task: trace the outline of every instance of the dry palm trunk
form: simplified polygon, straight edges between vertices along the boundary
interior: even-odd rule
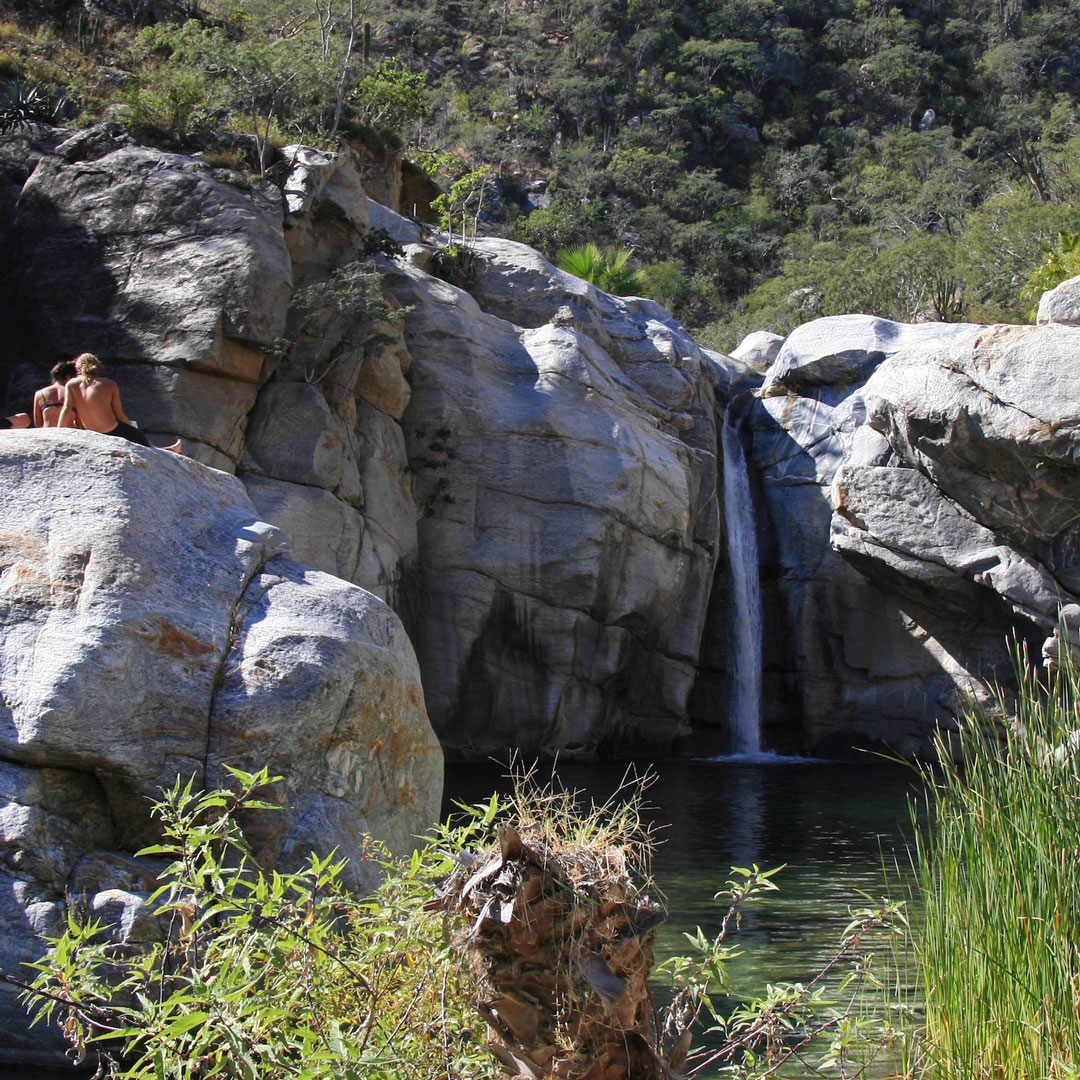
[[[463,916],[468,926],[458,943],[476,977],[479,990],[478,1008],[490,1028],[489,1047],[511,1075],[526,1078],[558,1077],[562,1080],[658,1080],[669,1073],[656,1056],[654,1012],[647,984],[653,956],[653,939],[663,913],[631,882],[621,851],[559,853],[505,825],[500,833],[500,849],[468,869],[458,868],[446,883],[441,904]]]

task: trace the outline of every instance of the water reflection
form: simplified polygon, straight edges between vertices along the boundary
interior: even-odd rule
[[[660,827],[652,874],[667,903],[669,917],[657,940],[658,960],[686,949],[682,934],[698,927],[713,934],[726,908],[712,896],[724,887],[732,866],[786,867],[776,879],[780,890],[746,909],[737,941],[743,952],[731,965],[733,984],[749,995],[762,990],[767,982],[807,980],[837,945],[852,909],[868,903],[859,893],[903,899],[910,882],[908,797],[918,786],[913,771],[889,764],[835,764],[792,759],[732,759],[712,761],[663,761],[652,767],[658,779],[648,792],[649,817]],[[455,766],[447,769],[447,796],[472,803],[510,786],[497,766]],[[602,802],[617,788],[625,773],[624,767],[559,764],[561,782]]]

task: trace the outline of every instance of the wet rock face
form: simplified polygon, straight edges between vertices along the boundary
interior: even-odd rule
[[[226,785],[226,765],[282,773],[281,812],[267,816],[255,838],[257,853],[269,866],[297,863],[310,851],[336,848],[351,860],[350,883],[366,887],[363,837],[373,834],[404,853],[440,811],[442,755],[426,718],[415,656],[398,618],[380,600],[353,585],[286,559],[281,531],[263,522],[237,479],[180,457],[89,432],[11,431],[0,436],[0,470],[8,496],[0,510],[0,842],[0,911],[5,923],[3,969],[41,953],[35,934],[55,928],[70,893],[97,897],[126,933],[142,933],[137,899],[153,890],[153,870],[127,857],[157,837],[148,802],[179,777],[201,787]],[[43,1036],[26,1037],[24,1012],[11,995],[0,998],[0,1026],[10,1049],[34,1048]]]

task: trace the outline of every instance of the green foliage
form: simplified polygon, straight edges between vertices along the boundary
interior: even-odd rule
[[[0,133],[31,127],[36,124],[53,124],[58,122],[68,110],[69,104],[64,94],[52,94],[36,83],[13,79],[0,84]]]
[[[152,51],[168,53],[168,64],[189,67],[189,86],[203,78],[220,90],[224,105],[244,119],[255,139],[260,163],[266,167],[275,123],[310,105],[323,89],[322,73],[301,37],[269,38],[257,33],[238,37],[217,26],[209,26],[191,18],[181,25],[160,24],[142,32],[141,42]]]
[[[440,229],[448,234],[451,244],[459,243],[464,247],[476,234],[486,199],[490,194],[494,171],[490,166],[483,166],[457,175],[448,188],[432,202],[432,208],[437,214]]]
[[[1080,970],[1080,889],[1072,861],[1080,847],[1080,671],[1067,643],[1057,672],[1040,677],[1021,646],[1014,653],[1018,690],[1014,697],[999,689],[993,710],[970,704],[959,734],[939,738],[941,771],[926,771],[928,810],[926,823],[917,815],[919,877],[926,908],[918,955],[926,1001],[926,1035],[934,1077],[993,1077],[997,1080],[1075,1076],[1080,1068],[1080,991],[1076,975]]]
[[[428,107],[426,96],[426,79],[423,75],[407,70],[400,60],[392,59],[379,63],[365,73],[356,86],[350,99],[357,121],[377,129],[396,132],[404,128],[409,122],[425,115]]]
[[[25,995],[37,1021],[56,1020],[79,1053],[98,1053],[103,1078],[131,1080],[294,1077],[304,1080],[402,1080],[441,1076],[464,1080],[492,1075],[492,1062],[476,1035],[476,985],[450,935],[448,882],[464,883],[482,850],[490,866],[500,866],[496,838],[505,822],[551,865],[557,884],[588,901],[599,878],[647,881],[651,831],[642,816],[644,782],[630,777],[607,803],[582,808],[579,793],[537,785],[533,770],[516,773],[512,798],[459,807],[458,824],[437,826],[410,858],[392,859],[374,845],[367,854],[382,870],[383,885],[361,899],[341,887],[342,860],[313,854],[299,871],[266,873],[256,865],[237,820],[279,808],[264,792],[278,777],[232,769],[233,787],[200,793],[179,781],[154,805],[163,840],[138,854],[168,861],[153,898],[162,939],[139,947],[115,944],[105,928],[72,910],[66,931],[54,940]],[[733,951],[726,938],[738,925],[741,910],[775,888],[773,870],[733,868],[721,929],[712,939],[700,930],[687,936],[689,952],[662,965],[676,992],[661,1016],[655,1049],[674,1073],[691,1076],[720,1068],[736,1077],[764,1077],[819,1048],[819,1063],[844,1066],[882,1051],[894,1033],[859,1011],[864,989],[872,984],[875,940],[903,922],[895,904],[854,910],[838,951],[811,983],[769,986],[761,996],[733,995],[725,966]],[[709,1023],[715,1049],[689,1056],[697,1022]]]
[[[291,337],[279,339],[274,348],[275,354],[288,357],[302,367],[307,382],[317,383],[328,375],[341,358],[385,342],[388,338],[378,330],[378,325],[400,321],[409,309],[392,307],[382,292],[381,278],[369,260],[361,260],[339,267],[326,279],[297,290],[290,302],[290,324],[296,327]],[[400,249],[383,229],[367,236],[368,250],[399,255]]]
[[[1021,293],[1021,299],[1035,302],[1029,313],[1029,317],[1033,323],[1037,314],[1039,300],[1044,292],[1048,291],[1070,278],[1080,275],[1080,233],[1060,232],[1056,246],[1043,245],[1044,254],[1042,263],[1030,272],[1026,283]]]
[[[432,432],[422,425],[413,428],[407,471],[418,479],[414,487],[414,495],[419,513],[424,518],[434,517],[441,508],[454,504],[456,500],[450,492],[450,479],[444,475],[433,475],[447,469],[451,461],[456,459],[457,453],[452,441],[453,433],[451,427],[441,426]]]
[[[445,177],[444,228],[451,236],[438,261],[448,279],[467,285],[477,221],[539,247],[548,255],[591,242],[601,249],[631,246],[642,267],[678,264],[650,289],[692,327],[709,327],[712,338],[734,336],[723,327],[782,329],[805,315],[854,307],[900,318],[1021,319],[1030,305],[1019,292],[1059,233],[1080,230],[1080,89],[1072,57],[1080,28],[1080,7],[1043,0],[962,5],[958,0],[919,0],[900,6],[864,0],[728,0],[682,4],[571,0],[550,4],[435,4],[429,0],[205,0],[172,6],[198,19],[161,22],[137,35],[113,22],[55,19],[31,32],[11,25],[0,30],[0,74],[64,91],[88,123],[119,102],[134,122],[159,128],[175,140],[208,123],[256,134],[264,166],[275,143],[305,140],[328,146],[344,131],[381,154],[404,133],[423,146],[453,147],[461,163]],[[542,178],[551,203],[528,214],[510,198],[489,198],[496,175],[507,193]]]
[[[596,244],[589,243],[577,247],[558,251],[557,258],[559,268],[581,278],[614,295],[643,295],[649,286],[646,276],[641,270],[630,265],[629,261],[634,253],[629,249],[599,248]]]
[[[154,127],[178,139],[183,139],[193,132],[209,126],[212,114],[209,82],[204,72],[196,68],[182,65],[165,63],[146,67],[142,78],[127,91],[127,100],[130,107],[129,120],[131,125]]]
[[[797,1061],[802,1072],[855,1064],[856,1075],[892,1051],[903,1035],[876,1006],[875,996],[885,989],[875,973],[883,952],[888,959],[894,940],[907,930],[901,904],[886,902],[852,910],[838,948],[810,982],[769,985],[761,996],[748,996],[730,985],[727,963],[739,950],[726,942],[730,933],[737,929],[743,908],[778,887],[772,880],[784,867],[763,870],[756,865],[750,868],[732,867],[734,876],[714,899],[726,898],[728,907],[716,935],[711,938],[700,929],[685,935],[691,952],[665,961],[658,970],[670,978],[675,995],[660,1019],[669,1067],[688,1076],[720,1072],[738,1078],[766,1077]],[[711,1046],[688,1057],[692,1033],[703,1021]]]
[[[100,925],[71,916],[67,929],[40,964],[28,999],[38,1020],[57,1019],[75,1048],[101,1054],[103,1076],[128,1080],[291,1077],[313,1080],[396,1080],[420,1076],[489,1077],[488,1056],[472,1037],[464,978],[443,933],[443,916],[425,910],[443,876],[454,866],[454,852],[486,838],[486,807],[456,831],[440,827],[412,858],[395,861],[374,847],[370,854],[387,875],[383,887],[359,900],[341,888],[342,860],[314,855],[295,873],[265,873],[255,865],[235,815],[278,808],[259,792],[277,778],[230,769],[237,787],[201,793],[179,782],[155,805],[164,840],[140,853],[170,860],[154,902],[165,937],[140,951],[111,943]]]

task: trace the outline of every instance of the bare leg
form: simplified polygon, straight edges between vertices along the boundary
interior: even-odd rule
[[[182,455],[184,454],[183,444],[181,439],[177,439],[174,443],[166,446],[158,447],[156,448],[163,450],[168,451]]]
[[[28,413],[19,413],[6,417],[12,429],[13,428],[26,428],[30,427],[32,423],[31,418]]]

